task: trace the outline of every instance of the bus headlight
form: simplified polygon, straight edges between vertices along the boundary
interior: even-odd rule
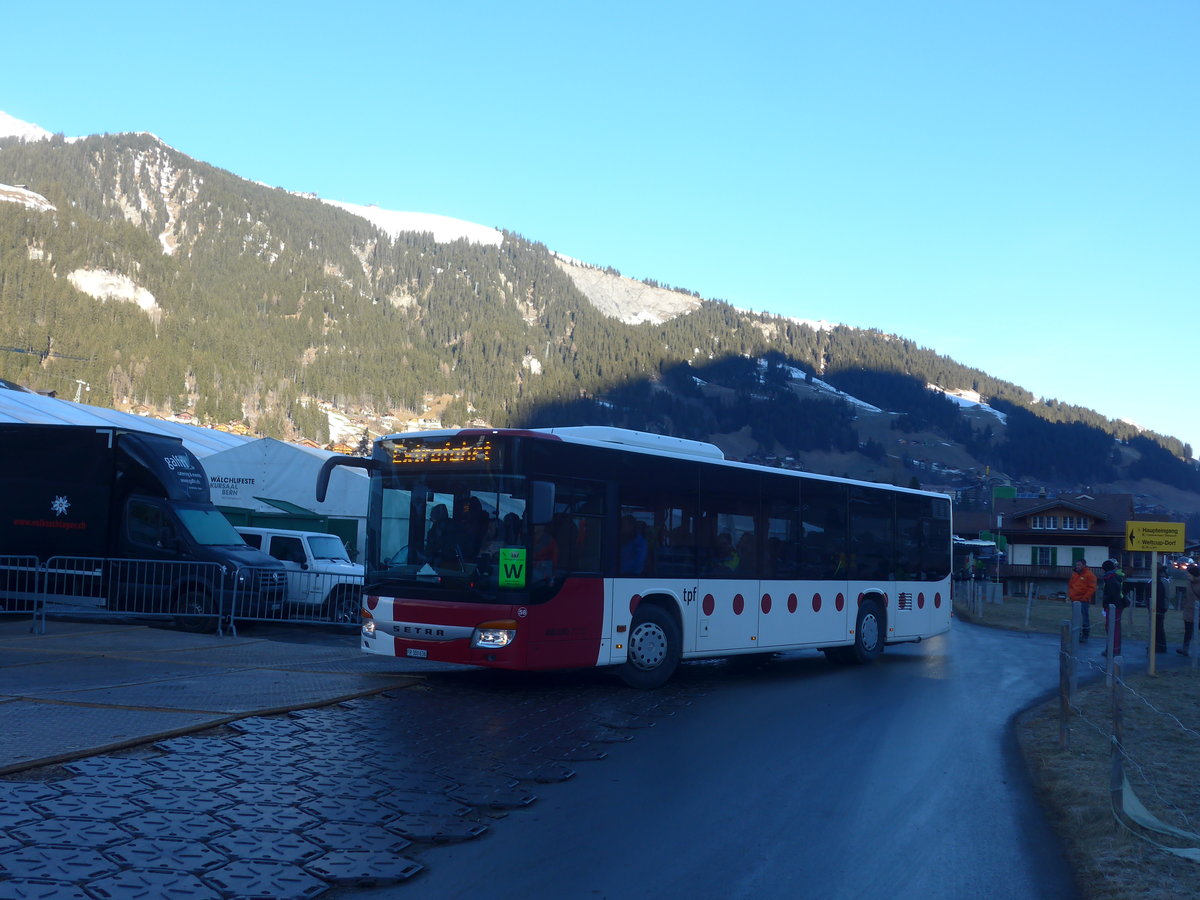
[[[509,620],[484,623],[474,629],[471,647],[493,649],[506,647],[514,641],[517,633],[517,622]]]
[[[376,630],[376,624],[374,618],[365,618],[362,624],[362,636],[373,637]]]

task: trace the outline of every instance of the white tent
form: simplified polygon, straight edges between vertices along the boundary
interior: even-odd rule
[[[254,438],[191,425],[150,418],[45,396],[17,388],[7,388],[0,382],[0,422],[13,423],[79,425],[92,425],[100,427],[119,427],[165,435],[182,439],[185,445],[195,456],[203,461],[209,455],[253,442]]]
[[[330,452],[266,438],[261,439],[80,404],[36,394],[0,381],[0,422],[120,427],[179,438],[203,465],[210,482],[212,500],[217,506],[237,507],[260,512],[297,511],[293,506],[318,515],[357,519],[357,548],[364,548],[368,480],[363,470],[342,467],[334,471],[326,502],[318,504],[314,498],[317,473]]]
[[[326,500],[319,504],[315,497],[317,475],[325,460],[336,453],[283,442],[270,438],[263,438],[209,456],[202,462],[208,475],[214,504],[262,512],[303,511],[331,517],[356,519],[358,526],[357,548],[365,548],[365,520],[368,498],[368,479],[364,470],[339,467],[333,471]]]

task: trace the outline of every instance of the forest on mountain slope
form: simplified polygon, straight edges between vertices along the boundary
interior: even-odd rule
[[[608,423],[702,439],[748,426],[761,447],[793,454],[816,448],[877,455],[883,449],[858,438],[852,409],[844,403],[805,397],[791,389],[795,369],[898,416],[897,430],[933,430],[968,448],[977,459],[1011,474],[1081,483],[1142,476],[1194,490],[1200,485],[1189,451],[1175,438],[1147,433],[1079,407],[1046,400],[901,338],[842,326],[823,331],[784,317],[741,311],[713,299],[661,324],[628,325],[598,312],[541,244],[507,232],[500,247],[436,242],[427,233],[390,237],[365,220],[317,200],[251,182],[191,158],[144,133],[30,142],[0,139],[0,183],[26,186],[55,205],[51,213],[0,202],[0,345],[32,353],[0,352],[0,377],[69,397],[78,379],[90,385],[88,403],[189,413],[210,423],[242,421],[266,436],[329,439],[321,400],[355,417],[413,417],[434,397],[452,398],[440,415],[447,426],[477,421],[495,426]],[[153,294],[158,308],[149,312],[128,301],[94,299],[72,285],[69,274],[90,269],[118,273]],[[977,430],[934,386],[976,392],[1008,417],[1003,433]],[[717,403],[699,389],[704,382],[733,390],[737,403]],[[1135,450],[1131,464],[1117,451],[1117,441]]]

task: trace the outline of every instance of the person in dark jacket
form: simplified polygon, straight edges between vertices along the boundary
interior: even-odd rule
[[[1176,652],[1182,655],[1188,655],[1191,641],[1195,627],[1194,620],[1195,603],[1200,600],[1200,566],[1193,564],[1188,567],[1187,572],[1189,579],[1189,583],[1182,602],[1182,610],[1184,625],[1184,637],[1182,646]]]
[[[1166,564],[1160,564],[1158,575],[1157,602],[1155,610],[1155,641],[1157,653],[1166,653],[1168,648],[1165,627],[1165,616],[1168,606],[1168,600],[1170,588],[1170,576]]]
[[[1112,628],[1114,656],[1121,656],[1121,615],[1127,603],[1124,595],[1123,580],[1118,573],[1117,562],[1111,558],[1102,563],[1101,590],[1102,602],[1106,611],[1106,633]],[[1113,612],[1108,612],[1110,606],[1115,608]]]

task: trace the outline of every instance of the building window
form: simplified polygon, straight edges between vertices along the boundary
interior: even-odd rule
[[[1039,516],[1031,516],[1031,528],[1038,530],[1054,530],[1058,529],[1058,516]]]
[[[1053,566],[1057,565],[1057,547],[1041,547],[1035,546],[1031,548],[1031,561],[1033,565],[1042,566]]]
[[[1089,530],[1090,526],[1090,519],[1082,516],[1063,516],[1063,530]]]

